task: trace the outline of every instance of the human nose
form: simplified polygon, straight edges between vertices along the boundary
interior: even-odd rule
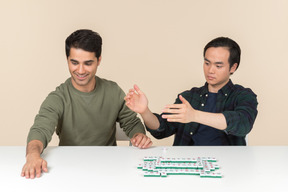
[[[213,65],[210,65],[208,69],[209,74],[210,73],[214,73],[215,69]]]
[[[80,64],[78,67],[78,73],[81,74],[85,73],[85,69],[83,64]]]

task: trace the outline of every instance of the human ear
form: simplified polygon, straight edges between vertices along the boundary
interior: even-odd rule
[[[239,63],[234,63],[230,69],[230,74],[232,74],[236,71],[238,64]]]
[[[99,56],[97,64],[99,66],[101,62],[102,56]]]

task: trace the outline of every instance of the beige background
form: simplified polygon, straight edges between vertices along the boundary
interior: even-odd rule
[[[259,113],[253,129],[249,136],[249,145],[288,145],[287,114],[288,107],[287,100],[287,81],[288,65],[287,61],[288,49],[288,1],[284,0],[238,0],[208,0],[204,1],[188,0],[133,0],[109,1],[83,0],[79,1],[63,0],[18,0],[0,1],[0,21],[1,27],[0,38],[1,70],[0,80],[1,84],[0,116],[1,120],[0,129],[0,145],[25,145],[27,133],[42,102],[48,94],[69,77],[64,50],[64,39],[75,30],[81,28],[88,28],[99,32],[103,39],[103,57],[101,65],[98,71],[99,76],[118,82],[125,92],[136,82],[149,98],[149,104],[152,111],[159,113],[165,104],[173,103],[178,93],[196,86],[201,86],[205,83],[202,69],[203,57],[202,52],[206,43],[217,36],[227,36],[237,41],[242,49],[242,59],[239,69],[232,77],[233,82],[251,88],[258,95],[259,107]],[[173,138],[161,140],[153,140],[155,145],[171,145]],[[58,145],[55,137],[50,145]]]

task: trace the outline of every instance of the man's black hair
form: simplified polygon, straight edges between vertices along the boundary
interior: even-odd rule
[[[82,49],[89,52],[94,52],[97,59],[101,56],[102,46],[102,39],[100,35],[98,33],[91,30],[85,29],[81,29],[74,32],[69,36],[67,38],[65,42],[65,49],[67,58],[68,58],[70,54],[70,50],[72,47],[78,49]]]
[[[213,47],[223,47],[228,49],[230,54],[229,57],[228,61],[231,69],[234,63],[236,63],[238,64],[236,69],[239,67],[240,63],[241,50],[238,44],[233,40],[227,37],[219,37],[217,38],[216,38],[211,41],[205,46],[203,55],[204,55],[205,58],[205,54],[208,48]]]

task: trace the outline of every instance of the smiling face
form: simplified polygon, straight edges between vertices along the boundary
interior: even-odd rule
[[[230,54],[228,49],[224,47],[211,47],[206,50],[204,58],[204,66],[203,64],[205,78],[208,84],[208,88],[210,92],[217,93],[222,87],[228,83],[230,76],[231,73],[234,73],[237,67],[237,63],[233,64],[233,65],[230,69],[230,65],[228,61],[229,57]]]
[[[82,92],[90,92],[94,90],[96,83],[95,76],[96,72],[101,60],[100,56],[98,60],[94,52],[89,52],[82,49],[77,49],[72,47],[70,50],[70,54],[68,58],[67,57],[69,70],[71,77],[72,85],[78,90]]]

